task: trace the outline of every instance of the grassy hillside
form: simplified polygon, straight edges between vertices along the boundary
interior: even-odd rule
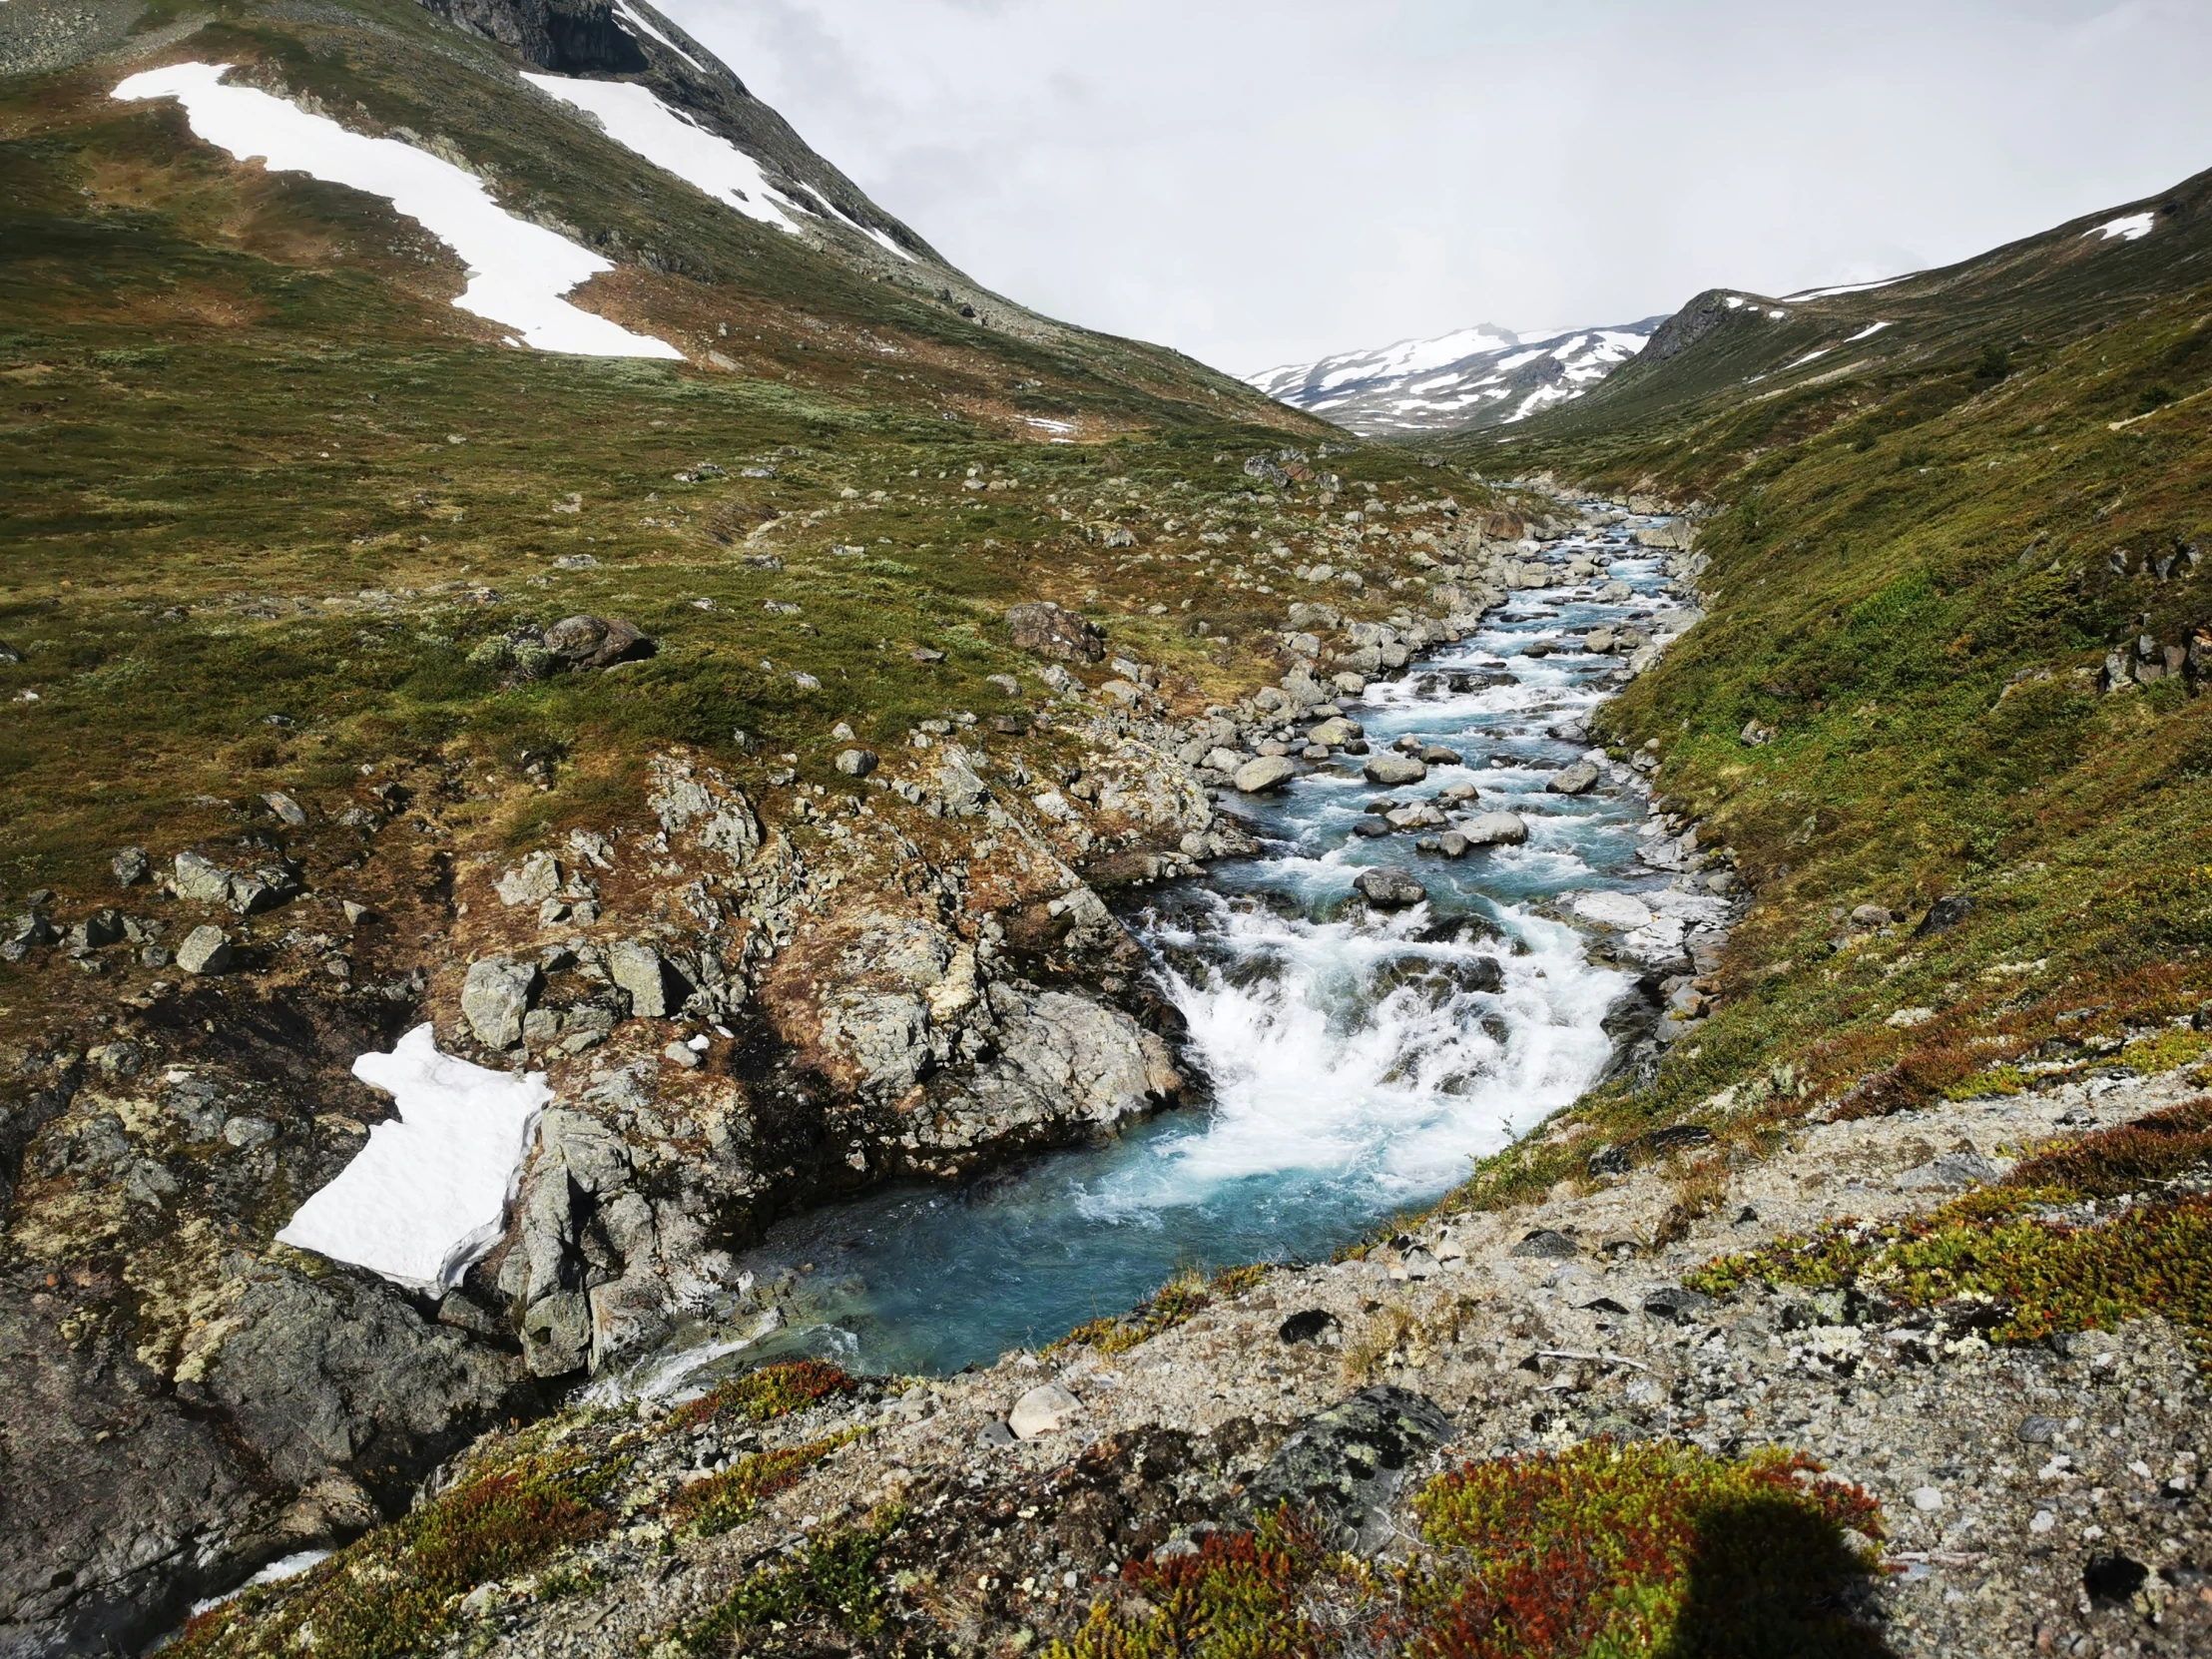
[[[1548,470],[1563,480],[1702,503],[1707,622],[1605,712],[1606,734],[1623,749],[1655,748],[1658,795],[1728,849],[1759,899],[1714,985],[1719,1008],[1640,1095],[1617,1085],[1588,1114],[1617,1131],[1690,1117],[1746,1142],[1799,1111],[1882,1112],[2101,1064],[2174,1065],[2205,1049],[2212,935],[2212,701],[2198,695],[2212,666],[2212,301],[2207,175],[2158,201],[2152,233],[2130,243],[2062,230],[1888,291],[1825,301],[1859,325],[1895,314],[1897,348],[1766,391],[1745,382],[1812,339],[1804,320],[1728,318],[1510,444],[1470,440],[1457,453],[1484,472]],[[1519,1190],[1579,1166],[1565,1137],[1493,1168],[1495,1190]]]
[[[230,797],[331,789],[396,748],[454,748],[519,792],[508,833],[577,814],[652,742],[690,741],[743,765],[733,734],[810,752],[838,719],[890,738],[955,704],[987,712],[1005,698],[982,678],[1013,661],[990,626],[1006,601],[1042,595],[1117,616],[1116,645],[1191,671],[1190,696],[1247,673],[1239,654],[1270,603],[1246,587],[1162,579],[1104,544],[1124,513],[1097,486],[1184,484],[1196,518],[1246,488],[1245,455],[1329,430],[1171,352],[1052,325],[998,327],[725,210],[531,96],[496,50],[393,1],[278,15],[240,5],[159,53],[0,84],[0,466],[10,485],[0,597],[9,719],[0,817],[0,883],[90,898],[116,844],[177,840],[230,822]],[[669,364],[549,356],[499,346],[497,329],[449,305],[463,277],[455,257],[373,197],[248,166],[193,138],[174,104],[117,104],[107,90],[133,67],[186,58],[242,64],[239,75],[313,98],[366,131],[408,130],[465,150],[510,208],[555,218],[619,263],[580,293],[584,303],[677,341],[695,360]],[[579,610],[623,614],[662,641],[660,656],[626,675],[517,681],[477,647]],[[774,520],[788,569],[749,564],[747,537]],[[1265,519],[1250,497],[1223,510]]]

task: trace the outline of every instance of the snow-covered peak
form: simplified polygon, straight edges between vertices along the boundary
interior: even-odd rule
[[[1579,395],[1638,353],[1663,317],[1614,326],[1517,331],[1486,323],[1428,339],[1404,340],[1377,349],[1340,353],[1313,362],[1284,365],[1250,376],[1249,382],[1275,399],[1323,416],[1364,435],[1455,430],[1518,421],[1542,408]]]

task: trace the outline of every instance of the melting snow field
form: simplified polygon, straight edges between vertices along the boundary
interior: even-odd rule
[[[372,1128],[367,1145],[336,1178],[307,1200],[277,1237],[278,1242],[369,1269],[399,1282],[426,1288],[448,1288],[496,1244],[503,1230],[505,1209],[539,1112],[553,1098],[541,1072],[518,1078],[439,1053],[430,1023],[406,1032],[389,1054],[365,1053],[353,1063],[354,1076],[393,1096],[400,1116]]]
[[[743,215],[786,232],[797,235],[804,207],[770,184],[759,162],[724,138],[698,125],[687,115],[664,104],[649,88],[632,83],[569,78],[524,72],[521,78],[545,93],[596,118],[608,136],[641,157]],[[885,234],[862,226],[825,202],[828,212],[903,261],[912,258]]]
[[[115,88],[113,97],[127,101],[169,97],[183,104],[194,134],[243,161],[259,156],[272,172],[295,172],[381,197],[454,250],[468,267],[468,286],[453,302],[457,307],[506,325],[536,349],[587,355],[680,359],[683,353],[660,339],[636,333],[569,303],[563,295],[595,275],[614,269],[611,263],[549,231],[512,217],[492,200],[481,181],[457,166],[399,141],[359,135],[255,88],[221,83],[230,66],[186,62],[133,75]]]
[[[609,137],[648,161],[748,217],[791,234],[798,231],[792,216],[802,210],[769,184],[758,162],[724,139],[696,125],[661,102],[647,87],[633,83],[576,79],[525,72],[521,78],[547,94],[597,118]]]
[[[2153,228],[2154,216],[2150,211],[2117,218],[2083,233],[2084,237],[2095,235],[2106,241],[2116,240],[2133,241],[2149,235]]]

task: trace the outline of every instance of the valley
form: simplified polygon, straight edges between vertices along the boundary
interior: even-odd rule
[[[1715,287],[1663,318],[1524,338],[1487,328],[1238,380],[1170,350],[1061,323],[977,283],[851,182],[674,21],[632,0],[9,1],[0,21],[0,1654],[472,1654],[2192,1653],[2212,1637],[2204,1483],[2212,794],[2208,771],[2212,174],[1937,271],[1780,297]]]

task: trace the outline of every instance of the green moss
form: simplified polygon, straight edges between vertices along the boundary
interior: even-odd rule
[[[1263,1281],[1269,1270],[1265,1265],[1247,1265],[1224,1270],[1209,1280],[1196,1271],[1184,1274],[1124,1314],[1099,1318],[1075,1329],[1042,1351],[1048,1355],[1083,1346],[1105,1355],[1120,1354],[1188,1321],[1218,1299],[1233,1297]]]
[[[1822,1289],[1854,1287],[1897,1304],[1928,1309],[1965,1299],[1988,1305],[1989,1315],[1976,1321],[1995,1342],[2034,1341],[2056,1332],[2110,1328],[2124,1321],[2158,1313],[2202,1337],[2212,1337],[2212,1200],[2193,1192],[2163,1194],[2161,1184],[2212,1161],[2212,1100],[2184,1104],[2023,1161],[1995,1188],[1968,1195],[1925,1216],[1884,1225],[1848,1222],[1708,1262],[1684,1281],[1708,1295],[1727,1295],[1752,1283]],[[2148,1194],[2147,1200],[2090,1221],[2049,1219],[2038,1212]]]
[[[876,1634],[885,1624],[885,1586],[875,1567],[885,1542],[903,1521],[903,1511],[894,1508],[876,1513],[865,1527],[841,1529],[812,1542],[802,1554],[756,1571],[706,1618],[670,1639],[676,1650],[695,1653],[746,1653],[763,1651],[763,1634],[824,1624],[860,1639]],[[817,1652],[821,1649],[802,1642],[796,1651]]]
[[[686,1486],[669,1505],[670,1518],[678,1525],[701,1537],[723,1533],[751,1518],[765,1498],[796,1483],[806,1471],[837,1449],[859,1437],[866,1429],[853,1428],[797,1446],[762,1451],[744,1456],[727,1469]]]
[[[1877,1504],[1861,1489],[1819,1478],[1819,1464],[1775,1449],[1732,1460],[1662,1441],[1621,1445],[1601,1438],[1567,1451],[1466,1463],[1430,1481],[1414,1499],[1420,1547],[1412,1562],[1385,1574],[1331,1550],[1288,1508],[1266,1517],[1253,1532],[1208,1534],[1195,1552],[1127,1565],[1122,1582],[1135,1599],[1100,1600],[1077,1635],[1046,1650],[1051,1659],[1250,1659],[1386,1652],[1418,1659],[1566,1659],[1693,1655],[1753,1659],[1880,1654],[1877,1638],[1837,1610],[1843,1592],[1875,1566],[1872,1543],[1883,1535]]]
[[[1096,1603],[1076,1636],[1046,1648],[1046,1659],[1310,1659],[1336,1650],[1329,1634],[1307,1609],[1317,1576],[1345,1577],[1348,1566],[1320,1543],[1316,1535],[1287,1508],[1265,1517],[1254,1531],[1206,1533],[1194,1553],[1129,1563],[1122,1581],[1144,1599],[1143,1613],[1118,1609],[1111,1600]]]
[[[809,1359],[765,1367],[731,1380],[671,1412],[666,1422],[670,1432],[681,1432],[706,1422],[745,1420],[756,1424],[811,1407],[827,1399],[851,1392],[858,1385],[856,1380],[830,1363]]]
[[[454,1488],[336,1554],[295,1579],[252,1591],[191,1622],[170,1651],[185,1659],[237,1659],[311,1651],[325,1659],[387,1659],[423,1652],[454,1626],[459,1599],[477,1585],[526,1573],[565,1549],[598,1538],[613,1522],[603,1502],[627,1465],[620,1459],[555,1449],[537,1450],[479,1469]]]

